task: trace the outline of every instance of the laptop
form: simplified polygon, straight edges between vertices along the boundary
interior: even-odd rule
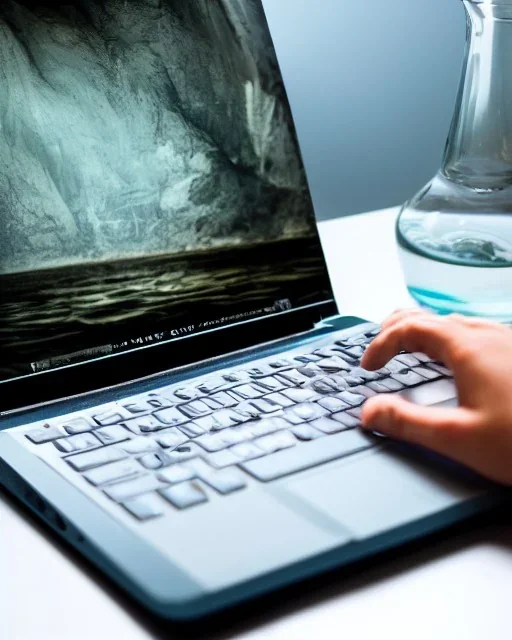
[[[424,535],[490,508],[504,498],[498,489],[457,466],[360,430],[360,411],[365,399],[379,393],[399,393],[426,405],[457,403],[451,372],[424,354],[401,354],[376,373],[361,369],[359,359],[380,328],[373,322],[337,314],[289,104],[260,0],[163,2],[72,1],[57,4],[11,0],[0,7],[0,217],[2,228],[0,271],[0,482],[61,537],[156,616],[176,620],[196,619]]]

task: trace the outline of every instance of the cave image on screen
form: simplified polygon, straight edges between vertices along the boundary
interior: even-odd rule
[[[201,329],[202,322],[236,318],[237,313],[266,313],[330,298],[330,291],[290,112],[260,0],[75,0],[59,3],[6,0],[0,4],[0,341],[3,355],[0,376],[8,377],[54,358],[141,335],[162,334],[177,328]]]

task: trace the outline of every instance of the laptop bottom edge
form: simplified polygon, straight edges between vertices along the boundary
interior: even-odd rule
[[[2,447],[3,458],[0,462],[0,480],[3,486],[61,539],[70,545],[125,592],[158,617],[177,622],[197,621],[275,591],[333,570],[347,566],[424,537],[502,505],[510,500],[510,493],[496,489],[477,496],[370,538],[346,543],[306,559],[297,557],[296,561],[259,577],[216,591],[209,591],[140,540],[130,536],[105,513],[60,477],[40,461],[35,461],[14,442],[12,447]],[[38,489],[27,479],[31,475],[38,479]]]

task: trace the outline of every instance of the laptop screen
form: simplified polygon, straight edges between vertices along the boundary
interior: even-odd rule
[[[130,0],[69,0],[65,3],[5,0],[0,7],[0,381],[100,357],[219,327],[325,303],[332,295],[291,114],[260,0]]]

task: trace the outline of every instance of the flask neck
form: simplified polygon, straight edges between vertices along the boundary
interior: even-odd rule
[[[465,59],[456,107],[446,147],[442,172],[447,178],[475,189],[484,190],[496,190],[512,184],[512,73],[509,67],[512,59],[512,0],[463,0],[467,18],[467,37]]]

